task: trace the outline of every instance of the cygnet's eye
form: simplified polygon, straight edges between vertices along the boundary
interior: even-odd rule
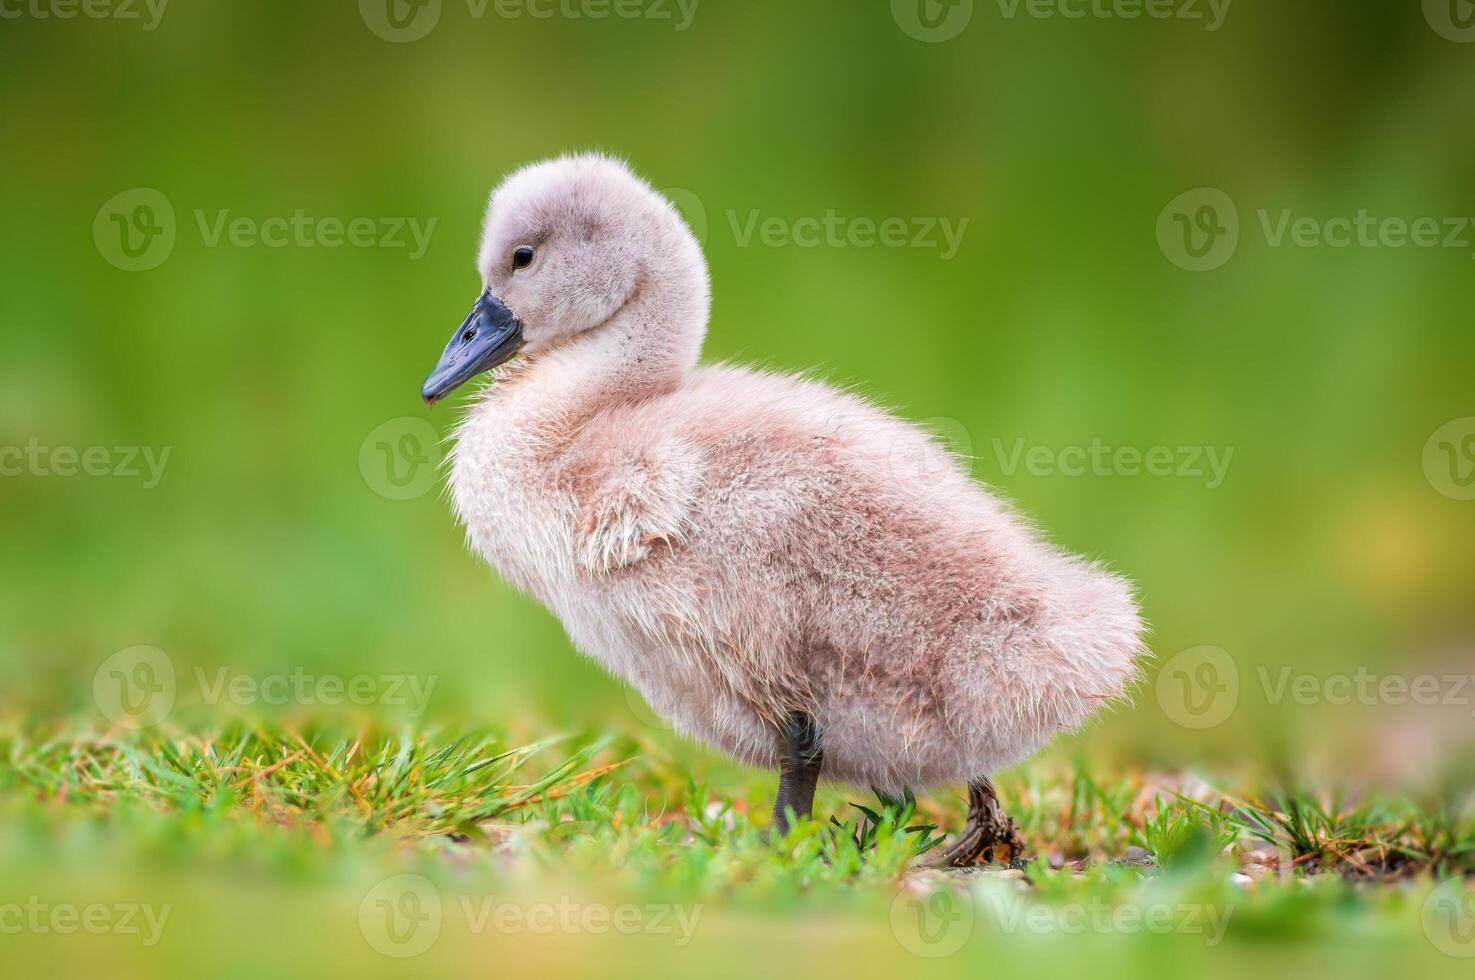
[[[513,254],[513,268],[516,270],[524,269],[531,265],[534,257],[534,249],[530,246],[524,245],[516,248]]]

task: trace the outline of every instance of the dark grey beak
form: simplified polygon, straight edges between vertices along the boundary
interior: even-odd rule
[[[521,324],[506,305],[488,291],[483,294],[445,349],[438,363],[422,386],[422,398],[430,407],[477,375],[505,363],[519,351],[523,343]]]

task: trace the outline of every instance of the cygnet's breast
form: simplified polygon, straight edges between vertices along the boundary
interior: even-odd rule
[[[473,546],[506,579],[551,607],[573,576],[573,499],[559,488],[539,459],[540,442],[535,429],[520,419],[517,399],[493,392],[471,412],[457,432],[450,481],[452,499]]]

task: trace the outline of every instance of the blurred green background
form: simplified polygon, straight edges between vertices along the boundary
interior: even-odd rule
[[[647,733],[660,722],[570,647],[557,622],[470,556],[434,475],[459,405],[424,410],[418,385],[479,288],[472,264],[487,192],[510,168],[565,151],[598,147],[622,155],[679,203],[705,240],[716,296],[706,356],[823,373],[933,427],[1064,547],[1103,558],[1137,582],[1159,661],[1212,646],[1209,698],[1233,677],[1238,692],[1221,719],[1193,716],[1155,665],[1137,699],[1066,743],[1066,750],[1173,769],[1326,758],[1326,780],[1398,782],[1469,737],[1475,686],[1435,707],[1272,696],[1280,677],[1467,675],[1475,671],[1475,505],[1464,482],[1475,462],[1475,227],[1475,49],[1462,4],[1247,0],[1181,17],[1049,16],[1011,2],[720,0],[431,2],[211,2],[71,8],[62,0],[2,0],[0,23],[0,453],[0,718],[106,725],[93,685],[108,657],[143,644],[164,651],[177,679],[176,721],[279,710],[259,697],[211,704],[204,678],[403,676],[433,686],[422,706],[380,697],[369,711],[448,728],[493,723],[535,737],[567,730]],[[1335,245],[1321,234],[1363,214],[1383,220],[1440,219],[1439,245],[1417,246],[1385,223],[1371,244]],[[247,884],[231,890],[244,918],[271,906],[294,938],[304,923]],[[743,962],[751,934],[730,921],[714,942],[721,962]],[[1081,451],[1097,445],[1129,453],[1076,476]],[[312,238],[257,241],[300,213]],[[1174,472],[1152,475],[1130,461],[1162,446]],[[874,244],[870,226],[905,221],[906,243]],[[92,450],[107,475],[58,475]],[[253,943],[224,924],[195,943]],[[391,968],[361,949],[343,972]],[[683,748],[698,773],[723,764],[699,748]],[[832,213],[838,241],[808,237]],[[289,697],[281,713],[333,707]],[[954,251],[931,220],[963,232]],[[1358,957],[1371,972],[1404,959]],[[1285,216],[1313,227],[1279,237]],[[368,241],[340,241],[356,219]]]
[[[1475,670],[1475,502],[1458,498],[1471,453],[1475,230],[1443,222],[1475,215],[1475,50],[1435,5],[1236,2],[1220,17],[1038,17],[1012,4],[722,2],[634,4],[641,16],[588,17],[595,4],[201,3],[61,19],[33,0],[0,20],[2,263],[0,445],[46,451],[0,480],[6,584],[0,591],[0,684],[7,712],[33,718],[95,716],[91,680],[105,657],[141,643],[165,651],[178,672],[179,710],[209,709],[199,677],[412,675],[434,685],[423,714],[450,724],[515,721],[528,731],[643,726],[620,686],[572,651],[557,622],[470,557],[432,472],[459,408],[423,409],[417,386],[479,287],[471,266],[487,192],[511,167],[572,149],[618,152],[679,202],[705,239],[716,295],[707,356],[819,371],[935,428],[1066,548],[1103,557],[1138,583],[1160,661],[1205,644],[1226,651],[1240,683],[1236,707],[1213,727],[1180,726],[1153,686],[1077,740],[1150,765],[1212,764],[1290,750],[1355,756],[1359,775],[1396,772],[1424,732],[1468,732],[1471,704],[1444,711],[1279,702],[1263,678],[1367,671],[1405,676]],[[1441,219],[1440,246],[1334,244],[1276,234],[1283,220],[1353,218]],[[1167,446],[1173,473],[1139,473],[1128,455],[1080,476],[1068,470],[1091,445],[1142,453]],[[114,476],[57,476],[58,450],[103,447]],[[1236,219],[1239,232],[1198,272],[1187,249]],[[157,480],[128,476],[128,446],[165,462]],[[268,245],[276,220],[302,214],[308,238]],[[902,219],[906,243],[876,244],[867,227]],[[359,244],[321,222],[368,220]],[[156,250],[132,259],[119,232]],[[833,213],[838,233],[809,237]]]

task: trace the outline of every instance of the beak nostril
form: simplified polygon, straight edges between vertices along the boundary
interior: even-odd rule
[[[458,388],[471,378],[504,364],[518,353],[522,346],[520,326],[512,312],[496,297],[487,292],[479,299],[469,315],[456,327],[434,369],[422,389],[422,394],[428,392],[431,398],[438,400]]]

